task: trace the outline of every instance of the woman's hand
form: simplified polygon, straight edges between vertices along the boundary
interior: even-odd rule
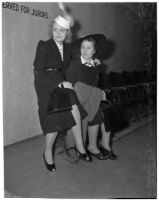
[[[62,82],[57,86],[61,88],[63,86],[65,88],[73,89],[72,83],[66,81]]]
[[[99,59],[95,58],[94,61],[94,62],[97,66],[101,64],[101,61]]]
[[[103,93],[102,100],[102,101],[106,101],[106,95],[105,91],[102,90],[102,95]]]

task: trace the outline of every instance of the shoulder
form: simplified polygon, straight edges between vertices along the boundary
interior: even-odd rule
[[[50,39],[45,41],[41,40],[39,41],[37,47],[37,51],[41,51],[39,52],[43,51],[41,52],[46,53],[50,50],[50,47],[54,41],[52,41],[54,40],[50,38]]]
[[[68,68],[69,73],[70,72],[74,72],[75,74],[79,72],[80,67],[80,63],[79,60],[75,59],[74,58],[71,62],[69,67]]]
[[[71,62],[71,66],[72,65],[80,66],[81,65],[81,61],[80,58],[75,58],[77,59],[73,59]]]
[[[38,50],[45,49],[46,44],[45,46],[45,41],[40,40],[38,43],[37,48]]]
[[[38,43],[38,46],[46,46],[50,45],[51,41],[52,43],[52,38],[49,39],[45,41],[44,40],[40,40]]]
[[[72,50],[72,46],[68,43],[64,43],[63,46],[64,44],[64,48],[67,52],[71,52]]]
[[[71,43],[68,43],[64,42],[65,47],[69,48],[73,48],[72,47]]]

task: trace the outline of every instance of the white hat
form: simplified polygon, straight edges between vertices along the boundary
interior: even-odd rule
[[[70,29],[70,21],[69,20],[64,18],[65,17],[61,17],[59,14],[58,18],[57,16],[54,21],[59,25],[66,29]]]

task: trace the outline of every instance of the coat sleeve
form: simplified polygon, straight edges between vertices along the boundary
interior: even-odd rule
[[[46,70],[45,72],[46,66],[46,60],[48,55],[46,46],[45,45],[43,41],[39,41],[39,44],[38,42],[35,58],[33,66],[34,64],[34,74],[37,81],[38,79],[38,82],[42,84],[42,88],[47,91],[52,91],[54,87],[58,85],[58,83],[56,83],[56,80],[52,80],[47,74]]]
[[[72,61],[70,65],[67,70],[66,69],[65,76],[67,81],[72,83],[73,87],[77,81],[78,65],[77,67],[76,61]]]

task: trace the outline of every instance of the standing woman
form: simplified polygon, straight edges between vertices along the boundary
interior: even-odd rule
[[[67,130],[72,129],[73,134],[78,152],[79,154],[79,158],[86,161],[90,161],[90,157],[86,152],[83,143],[82,139],[81,126],[81,117],[83,118],[86,114],[78,102],[76,97],[71,83],[65,81],[64,73],[66,69],[69,65],[71,60],[71,48],[69,44],[65,44],[64,42],[67,36],[68,32],[70,28],[70,21],[64,17],[58,16],[54,21],[52,31],[53,37],[46,41],[39,41],[34,62],[35,88],[37,94],[39,110],[38,111],[41,127],[46,140],[45,141],[45,148],[43,156],[47,169],[51,171],[55,171],[56,169],[53,155],[52,151],[55,141],[57,135],[59,131]],[[63,112],[55,113],[48,115],[47,112],[47,107],[50,93],[52,93],[56,88],[62,86],[68,90],[65,90],[69,93],[72,105],[72,110]]]

